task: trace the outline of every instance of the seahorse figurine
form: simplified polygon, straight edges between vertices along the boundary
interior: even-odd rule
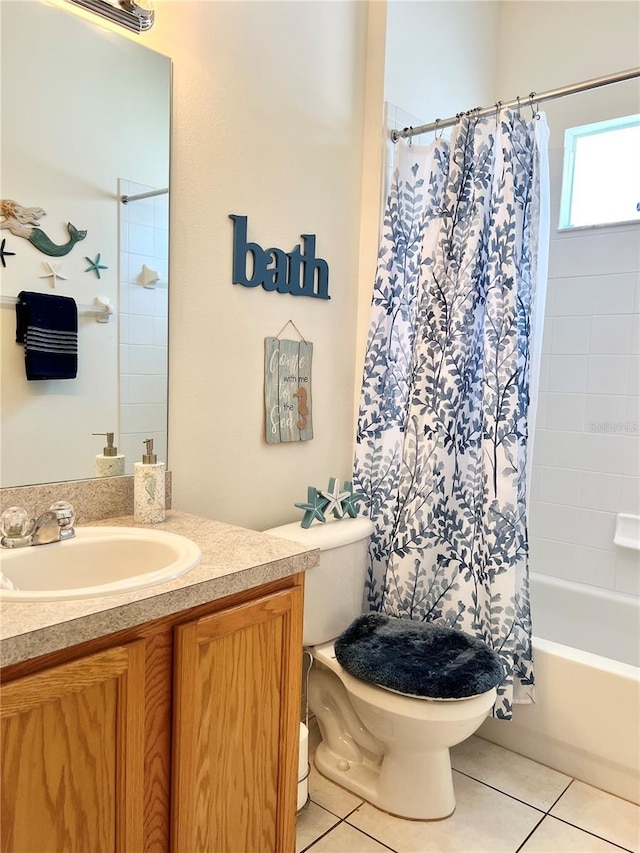
[[[302,431],[306,428],[309,411],[307,404],[307,390],[302,386],[300,386],[297,391],[292,396],[297,399],[297,406],[300,417],[296,424],[297,428]]]
[[[78,229],[70,223],[66,223],[69,236],[69,241],[65,244],[57,245],[37,226],[38,220],[47,213],[41,208],[35,207],[27,208],[12,200],[5,199],[0,202],[0,215],[5,218],[0,224],[0,229],[8,229],[13,235],[27,239],[36,248],[46,255],[58,257],[68,254],[77,243],[86,237],[87,231]]]

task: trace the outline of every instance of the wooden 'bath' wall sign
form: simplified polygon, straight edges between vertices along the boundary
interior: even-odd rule
[[[232,277],[233,285],[238,284],[251,289],[261,285],[264,290],[297,296],[305,296],[326,300],[330,299],[329,290],[329,268],[326,260],[316,257],[316,234],[302,234],[303,246],[297,245],[288,253],[277,247],[263,248],[257,243],[249,241],[247,237],[248,230],[247,217],[230,213],[229,217],[233,222],[233,260]]]
[[[270,444],[313,439],[312,416],[311,373],[313,344],[306,341],[301,342],[270,337],[265,339],[265,395],[266,441]]]

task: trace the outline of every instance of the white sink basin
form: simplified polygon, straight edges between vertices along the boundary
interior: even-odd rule
[[[198,564],[201,559],[200,549],[195,543],[185,537],[165,531],[143,528],[109,527],[78,527],[73,539],[46,545],[25,547],[11,550],[3,548],[0,552],[0,568],[3,574],[17,589],[0,589],[0,599],[14,601],[42,601],[99,597],[150,587],[181,576]]]

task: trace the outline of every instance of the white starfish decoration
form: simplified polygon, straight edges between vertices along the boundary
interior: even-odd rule
[[[139,278],[144,288],[153,288],[155,284],[159,281],[160,277],[158,272],[150,268],[144,263]]]
[[[350,492],[346,491],[340,491],[339,482],[337,478],[331,477],[329,483],[328,490],[320,492],[323,498],[327,499],[328,503],[324,510],[326,516],[332,511],[336,518],[343,518],[345,510],[342,504],[345,499],[350,496]]]
[[[42,278],[52,278],[52,286],[55,287],[56,279],[67,280],[67,277],[60,272],[61,262],[56,262],[44,261],[43,263],[49,268],[49,272],[46,274],[39,277]]]

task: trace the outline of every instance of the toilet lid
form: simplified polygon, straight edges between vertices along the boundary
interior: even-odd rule
[[[335,641],[335,652],[338,663],[350,674],[365,681],[405,695],[437,699],[463,699],[487,692],[502,682],[503,670],[499,656],[484,642],[458,630],[436,624],[402,620],[380,613],[371,612],[358,617]]]

